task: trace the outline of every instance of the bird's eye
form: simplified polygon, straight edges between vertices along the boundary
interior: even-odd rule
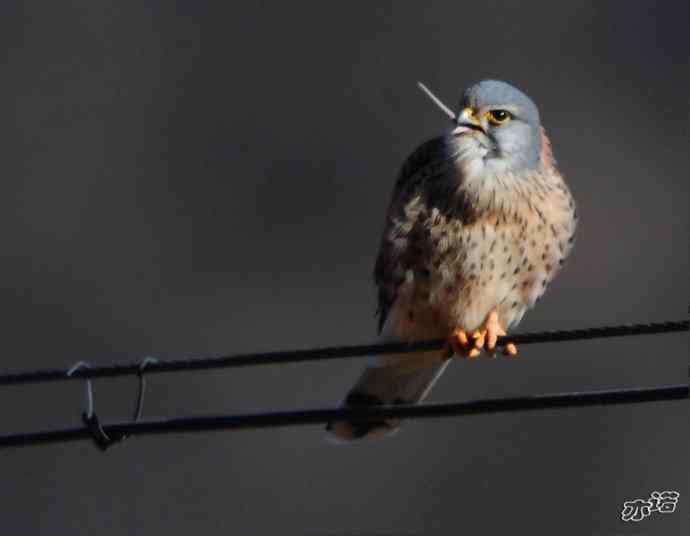
[[[495,109],[496,110],[491,110],[486,113],[486,116],[490,123],[497,125],[504,124],[511,120],[513,116],[509,111],[505,110]]]

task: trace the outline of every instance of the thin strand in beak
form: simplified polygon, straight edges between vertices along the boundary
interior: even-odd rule
[[[450,120],[457,120],[456,116],[449,107],[448,107],[429,90],[423,83],[418,81],[417,85],[437,106],[447,115],[452,119]]]

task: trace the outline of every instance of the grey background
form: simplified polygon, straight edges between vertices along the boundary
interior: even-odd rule
[[[0,197],[2,370],[68,366],[80,359],[97,363],[307,347],[374,341],[375,329],[371,271],[392,183],[402,159],[417,145],[446,127],[443,116],[413,85],[419,78],[454,106],[464,85],[488,76],[512,81],[534,98],[580,209],[581,224],[574,254],[544,299],[519,328],[528,331],[687,318],[688,296],[688,7],[686,2],[346,2],[130,2],[82,1],[70,2],[3,2],[0,8],[0,143]],[[498,534],[509,530],[534,534],[685,534],[690,526],[690,468],[687,402],[672,402],[407,422],[396,439],[339,449],[324,442],[320,426],[136,438],[103,454],[86,442],[1,451],[0,519],[3,534],[403,534]],[[643,386],[687,382],[688,338],[683,334],[523,347],[522,358],[455,362],[432,395],[436,401],[572,390]],[[145,415],[155,417],[336,405],[363,365],[358,359],[314,364],[152,376]],[[1,388],[0,417],[2,432],[77,425],[83,401],[81,383]],[[96,381],[97,410],[105,421],[128,419],[135,401],[135,378]],[[665,489],[682,493],[677,511],[632,524],[619,520],[623,502]]]

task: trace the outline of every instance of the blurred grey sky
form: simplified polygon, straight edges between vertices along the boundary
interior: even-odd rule
[[[455,104],[464,86],[487,76],[511,81],[535,99],[561,167],[578,202],[581,221],[574,254],[539,306],[520,325],[521,332],[688,318],[688,4],[683,2],[346,2],[159,2],[4,2],[0,8],[1,93],[0,238],[3,243],[0,291],[4,370],[128,361],[150,355],[173,357],[371,342],[375,335],[372,268],[393,179],[406,154],[446,126],[444,117],[414,86],[421,79],[445,101]],[[687,402],[665,403],[407,422],[396,439],[337,449],[324,442],[320,427],[135,438],[103,454],[87,442],[2,451],[0,470],[7,489],[0,504],[3,534],[260,534],[393,535],[498,534],[511,529],[541,535],[685,534],[690,528],[690,470]],[[688,342],[685,334],[525,347],[519,360],[455,362],[432,395],[435,401],[574,390],[642,386],[687,382]],[[145,414],[151,417],[337,405],[363,363],[347,361],[151,377]],[[0,389],[1,432],[75,425],[81,412],[82,385],[73,383]],[[633,524],[620,521],[622,503],[664,488],[681,492],[678,511]],[[130,416],[137,381],[125,379],[95,381],[98,414],[106,421]]]

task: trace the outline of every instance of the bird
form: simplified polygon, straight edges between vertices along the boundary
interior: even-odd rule
[[[391,404],[414,404],[422,402],[451,360],[448,355],[471,360],[486,352],[495,354],[498,337],[506,335],[536,303],[562,267],[573,246],[578,217],[574,199],[556,164],[551,144],[541,124],[539,110],[530,97],[506,81],[487,79],[468,86],[462,93],[456,111],[450,110],[423,85],[419,85],[451,119],[451,125],[440,135],[422,144],[405,160],[394,185],[373,274],[378,293],[378,329],[381,342],[445,339],[447,345],[443,352],[431,351],[380,356],[368,365],[343,400],[344,408],[359,408]],[[400,420],[332,421],[325,426],[330,438],[340,442],[393,435],[400,428]],[[505,354],[517,355],[516,345],[509,343],[504,346]]]

